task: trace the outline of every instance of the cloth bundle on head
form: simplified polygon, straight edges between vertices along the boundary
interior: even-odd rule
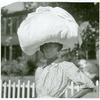
[[[29,14],[28,15],[24,21],[23,21],[18,29],[18,36],[20,44],[21,47],[24,52],[28,55],[33,55],[36,51],[40,49],[40,46],[44,44],[44,43],[55,42],[63,44],[63,49],[65,49],[69,48],[73,49],[74,45],[75,44],[79,42],[80,44],[82,43],[81,38],[78,32],[78,25],[74,19],[68,12],[61,8],[57,7],[54,8],[50,7],[40,7],[36,9],[36,11]]]

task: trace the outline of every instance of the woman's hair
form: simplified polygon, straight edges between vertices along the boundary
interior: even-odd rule
[[[63,46],[63,45],[59,43],[53,42],[48,42],[50,43],[46,43],[40,46],[40,51],[44,52],[43,51],[43,50],[49,47],[53,47],[58,49],[59,52],[62,48]]]

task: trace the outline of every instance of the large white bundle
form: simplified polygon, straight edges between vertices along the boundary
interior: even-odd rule
[[[72,49],[73,48],[75,43],[79,42],[81,45],[81,39],[78,33],[78,26],[75,20],[74,19],[68,12],[61,8],[57,7],[54,8],[50,7],[40,7],[36,9],[36,12],[33,12],[29,14],[26,18],[21,24],[18,30],[18,35],[20,44],[22,49],[26,54],[30,55],[34,54],[37,50],[39,50],[40,45],[43,45],[44,43],[53,42],[58,42],[62,44],[63,44],[63,49],[70,48]]]

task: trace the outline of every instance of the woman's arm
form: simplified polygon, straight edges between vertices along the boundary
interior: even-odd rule
[[[81,90],[77,93],[70,98],[80,98],[90,92],[94,90],[91,88],[85,88]]]
[[[84,87],[90,88],[94,88],[95,85],[94,85],[93,81],[89,78],[81,71],[79,69],[76,65],[70,62],[63,62],[62,64],[64,71],[66,75],[65,76],[67,77],[75,83],[77,84],[84,85],[86,86]]]

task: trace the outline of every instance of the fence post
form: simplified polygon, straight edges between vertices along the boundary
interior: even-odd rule
[[[20,96],[20,80],[18,80],[17,89],[17,98],[21,97]]]
[[[0,83],[1,90],[0,93],[0,98],[2,98],[2,80],[0,80],[1,85]]]
[[[77,92],[81,91],[80,90],[80,86],[78,84],[76,87]]]
[[[97,79],[96,84],[96,86],[99,86],[99,81]]]
[[[74,84],[72,80],[71,85],[71,96],[75,95],[74,94]]]
[[[65,96],[67,99],[68,95],[68,87],[65,92]]]
[[[22,98],[26,97],[25,96],[25,83],[23,81],[22,88]]]
[[[34,82],[31,86],[32,90],[32,97],[35,97],[35,86]]]
[[[11,80],[9,80],[8,85],[8,98],[10,98],[11,94]]]
[[[4,88],[3,98],[6,98],[7,88],[7,83],[5,82],[3,86]]]
[[[27,98],[31,97],[30,96],[30,81],[28,79],[27,90]]]
[[[15,87],[16,89],[15,83],[15,81],[12,85],[12,92],[13,90],[12,94],[12,98],[15,98],[15,89],[16,91]]]

